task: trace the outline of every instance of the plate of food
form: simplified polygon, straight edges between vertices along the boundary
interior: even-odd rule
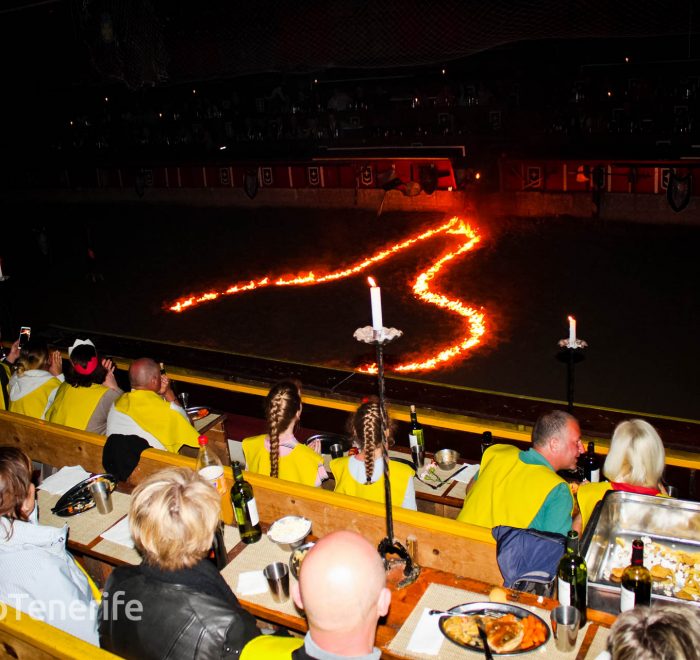
[[[483,654],[483,646],[479,632],[479,623],[483,624],[492,654],[501,656],[528,653],[546,644],[551,634],[549,627],[542,618],[521,607],[504,603],[481,602],[464,604],[454,607],[439,618],[439,627],[443,635],[449,640],[460,647]]]
[[[190,407],[186,409],[187,414],[192,421],[197,421],[202,419],[210,414],[210,410],[208,407],[200,406],[196,406],[194,407]]]
[[[95,474],[80,482],[62,495],[51,510],[52,514],[62,517],[69,517],[90,509],[96,506],[96,504],[90,490],[90,486],[97,481],[103,481],[110,493],[115,489],[117,482],[116,477],[111,474],[106,473],[102,474]]]

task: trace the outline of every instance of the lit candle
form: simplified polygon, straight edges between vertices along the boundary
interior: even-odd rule
[[[381,301],[381,291],[379,286],[377,286],[375,280],[370,276],[368,279],[370,286],[372,320],[373,329],[378,332],[381,332],[383,325]]]
[[[569,345],[573,347],[576,342],[576,319],[572,316],[568,316],[569,324]]]
[[[3,275],[2,270],[2,259],[0,259],[0,279]]]

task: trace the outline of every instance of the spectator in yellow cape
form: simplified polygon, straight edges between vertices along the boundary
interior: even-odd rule
[[[46,420],[74,428],[104,435],[106,431],[108,414],[112,405],[123,393],[117,384],[114,374],[114,366],[111,360],[100,359],[93,342],[89,340],[76,339],[68,351],[69,358],[65,372],[66,381],[59,387],[54,400],[46,414]]]
[[[176,453],[184,445],[198,449],[198,432],[191,424],[186,412],[181,406],[166,375],[161,374],[159,365],[151,358],[141,358],[134,361],[129,370],[129,376],[131,391],[124,394],[115,401],[107,417],[107,435],[134,435],[144,438],[152,447]]]
[[[308,447],[296,440],[294,430],[300,419],[302,408],[302,403],[299,383],[292,381],[283,381],[274,385],[266,397],[265,411],[268,433],[244,439],[242,444],[247,470],[310,486],[320,486],[327,475],[320,453],[320,443]]]

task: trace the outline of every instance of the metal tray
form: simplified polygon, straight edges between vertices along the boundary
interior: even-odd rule
[[[700,553],[700,503],[696,502],[617,491],[608,491],[600,507],[589,522],[583,538],[582,549],[588,569],[589,587],[588,607],[614,613],[619,612],[620,585],[604,577],[610,570],[617,537],[626,541],[645,536],[675,551]],[[700,602],[683,600],[667,594],[656,583],[652,592],[652,601],[663,601],[700,606]]]
[[[459,642],[447,634],[444,629],[444,622],[453,615],[479,615],[500,614],[512,614],[522,620],[530,615],[538,619],[543,625],[546,632],[544,641],[537,645],[521,650],[517,650],[507,653],[497,653],[492,651],[493,656],[514,656],[526,654],[536,650],[546,644],[551,635],[550,627],[540,616],[524,608],[514,605],[504,603],[484,602],[474,602],[456,606],[447,611],[439,620],[439,628],[443,635],[451,642],[460,647],[484,655],[483,647]]]

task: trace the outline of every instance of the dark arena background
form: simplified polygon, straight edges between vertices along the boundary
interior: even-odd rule
[[[388,377],[416,382],[414,393],[436,385],[450,388],[450,408],[460,411],[463,391],[494,393],[543,406],[560,405],[567,399],[567,368],[557,343],[569,335],[568,315],[577,318],[577,336],[589,344],[575,368],[575,403],[678,421],[680,444],[695,445],[698,437],[698,300],[700,229],[697,164],[700,157],[698,19],[693,2],[399,2],[209,3],[109,0],[91,2],[10,0],[0,10],[0,43],[5,92],[0,179],[3,225],[0,324],[6,346],[24,324],[50,337],[97,333],[190,348],[196,364],[197,349],[332,369],[337,382],[358,379],[374,358],[352,333],[370,322],[368,275],[381,285],[385,324],[404,332],[387,350]],[[491,403],[490,417],[516,418],[512,411]],[[439,261],[472,238],[471,249]],[[381,251],[399,245],[389,258],[374,259]],[[440,296],[453,310],[434,304]]]

